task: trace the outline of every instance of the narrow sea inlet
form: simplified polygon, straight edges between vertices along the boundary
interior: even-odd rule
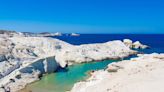
[[[77,64],[70,66],[65,69],[58,69],[58,71],[52,74],[48,74],[43,77],[42,78],[42,79],[29,85],[22,91],[21,92],[60,92],[65,92],[71,89],[76,82],[81,81],[85,79],[89,76],[89,71],[103,69],[105,69],[109,63],[116,62],[120,60],[103,60],[105,61],[93,62],[87,63]],[[74,37],[64,36],[56,37],[59,39],[70,43],[76,45],[92,43],[99,43],[113,40],[120,39],[129,38],[135,41],[138,40],[145,44],[150,46],[151,47],[150,49],[140,50],[140,52],[148,53],[152,53],[155,52],[160,53],[164,51],[164,43],[159,39],[163,39],[163,35],[112,35],[108,34],[110,35],[82,35],[78,37]],[[128,60],[130,58],[129,56]],[[97,39],[100,38],[102,39]],[[56,38],[55,36],[54,38]]]
[[[114,62],[119,61],[117,60],[105,60],[103,61],[87,63],[78,64],[70,66],[65,69],[58,69],[58,71],[52,74],[45,75],[40,81],[33,83],[27,86],[22,92],[30,92],[28,91],[37,92],[65,92],[71,89],[76,82],[86,79],[89,75],[89,71],[94,70],[104,69],[108,64]]]

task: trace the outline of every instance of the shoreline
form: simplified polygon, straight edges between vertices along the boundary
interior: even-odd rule
[[[86,74],[85,78],[79,81],[76,82],[84,81],[90,77],[92,76],[92,71],[98,71],[96,70],[89,70],[89,71],[84,74]],[[28,92],[33,91],[27,86],[29,86],[34,83],[37,82],[36,80],[35,82],[28,84],[26,87],[19,91],[17,92]],[[108,60],[117,60],[114,62],[118,62],[123,59],[119,58],[115,59],[117,58],[113,59],[107,59],[99,61],[92,61],[87,63],[94,63]],[[132,56],[137,56],[137,54],[135,55],[131,54],[133,55],[131,55],[123,58],[126,60],[126,59],[131,57]],[[79,64],[86,64],[84,63],[78,63],[71,65],[68,66],[75,66],[77,65],[76,64],[81,65]],[[40,80],[37,80],[39,81],[42,80],[42,78],[49,75],[50,74],[45,74],[45,76],[44,74]],[[65,92],[69,91],[68,92],[72,89],[70,87],[70,89]],[[106,67],[108,66],[104,67],[104,70]],[[52,72],[51,74],[53,74]],[[54,71],[54,73],[55,73],[55,72]],[[73,86],[72,85],[72,87],[73,87]]]
[[[49,74],[43,74],[43,76],[39,80],[37,80],[31,83],[26,85],[25,87],[17,92],[33,92],[30,89],[28,89],[28,86],[43,79],[42,78],[46,76],[49,75]],[[88,71],[86,74],[88,76],[84,79],[82,81],[84,80],[85,81],[85,79],[89,78],[91,76],[91,72],[92,70]],[[87,63],[95,63],[95,62],[101,62],[101,61],[104,61],[104,60],[99,60],[99,61],[92,61]],[[86,64],[83,62],[83,63],[77,63],[72,65],[69,65],[69,66],[73,66],[77,64]],[[121,59],[105,59],[105,60],[121,60]],[[53,73],[50,73],[50,74],[53,74]],[[127,58],[127,57],[124,57]],[[55,73],[55,72],[54,72]],[[80,81],[79,82],[80,82]],[[69,90],[68,91],[69,91]]]
[[[5,45],[10,47],[5,47],[1,49],[8,52],[4,53],[3,51],[2,53],[5,57],[7,53],[12,55],[9,57],[13,57],[17,59],[20,59],[21,63],[22,64],[18,65],[24,69],[18,68],[18,73],[17,71],[15,75],[13,72],[16,69],[10,70],[13,73],[13,76],[11,73],[4,75],[7,81],[5,82],[1,82],[1,86],[5,86],[6,91],[9,87],[11,91],[16,91],[23,88],[20,88],[30,83],[36,81],[34,80],[38,80],[38,76],[41,74],[54,72],[59,66],[64,68],[66,65],[70,65],[76,63],[85,63],[93,61],[99,61],[109,59],[116,59],[126,57],[132,54],[136,54],[136,51],[132,50],[130,46],[134,44],[130,41],[126,41],[126,43],[119,40],[111,41],[104,43],[92,44],[76,45],[72,45],[63,41],[57,39],[42,37],[3,37],[1,43],[2,41],[2,46]],[[142,48],[143,45],[144,49],[146,46],[138,42],[139,43],[135,44],[136,48]],[[30,79],[31,82],[27,82],[22,80],[27,80],[25,79]],[[21,76],[21,79],[17,78],[17,76]],[[2,61],[3,62],[8,64],[8,62]],[[31,59],[35,61],[30,62],[28,62],[32,60]],[[4,81],[2,77],[0,80]],[[15,81],[16,82],[12,82],[11,79]],[[6,70],[2,70],[7,72],[9,72]],[[4,42],[7,40],[7,43]],[[8,68],[10,69],[10,67],[6,67]],[[7,76],[10,75],[10,77]]]
[[[126,92],[133,92],[131,91],[138,92],[145,92],[145,90],[147,90],[146,92],[154,92],[152,88],[159,88],[159,87],[156,86],[152,87],[152,85],[150,84],[156,83],[156,85],[162,85],[163,81],[162,77],[158,77],[159,74],[161,74],[161,76],[164,76],[163,73],[164,74],[161,69],[163,69],[164,71],[163,65],[164,67],[164,53],[159,54],[155,53],[151,54],[139,54],[138,57],[132,58],[129,60],[125,60],[109,64],[106,70],[99,70],[92,73],[92,76],[84,81],[81,81],[75,84],[74,85],[74,86],[70,92],[98,92],[96,91],[103,92]],[[157,90],[159,91],[157,92],[162,92],[163,88],[161,88]],[[136,83],[139,83],[143,85],[139,85]],[[126,85],[128,85],[128,89],[127,87]],[[123,77],[118,77],[121,76]],[[153,80],[155,81],[150,81]],[[137,89],[136,87],[137,85]]]

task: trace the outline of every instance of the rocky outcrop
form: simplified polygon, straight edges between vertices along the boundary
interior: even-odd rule
[[[4,85],[3,86],[1,89],[5,90],[5,92],[17,92],[26,86],[26,85],[38,80],[39,80],[39,76],[41,73],[39,71],[35,70],[31,73],[18,73],[18,70],[17,72],[17,76],[10,78],[10,80]]]
[[[132,47],[133,43],[132,40],[128,39],[124,39],[123,42],[127,47],[132,48],[133,46]]]
[[[162,86],[164,82],[164,78],[163,80],[164,74],[164,54],[160,54],[155,53],[151,54],[140,54],[139,57],[130,59],[131,60],[124,60],[116,63],[112,63],[108,65],[108,67],[104,70],[94,71],[96,72],[92,73],[91,77],[85,81],[80,82],[76,83],[71,91],[72,92],[163,92],[164,90],[164,89]]]
[[[57,63],[54,56],[50,57],[49,57],[38,59],[34,61],[32,62],[34,63],[29,63],[29,65],[27,61],[24,66],[27,66],[21,69],[20,70],[21,73],[32,73],[34,69],[35,70],[39,70],[41,74],[42,72],[42,74],[49,73],[54,73],[52,72],[56,71],[57,68],[60,67],[59,63]]]
[[[70,36],[80,36],[80,34],[75,33],[71,33]]]
[[[70,44],[57,39],[52,38],[38,37],[26,37],[21,36],[17,37],[0,37],[0,87],[3,87],[4,90],[10,89],[10,91],[14,92],[24,87],[29,83],[38,80],[40,75],[47,73],[51,73],[55,71],[58,67],[62,67],[63,68],[71,64],[78,63],[95,61],[107,59],[118,59],[126,57],[132,54],[136,54],[136,51],[131,50],[130,48],[126,46],[123,42],[118,40],[114,41],[110,41],[105,43],[79,45],[79,46]],[[29,80],[30,81],[25,81],[25,80]]]
[[[135,41],[133,44],[133,41],[129,39],[125,39],[124,38],[123,43],[130,48],[139,49],[144,49],[149,48],[149,46],[141,44],[139,41]]]
[[[110,41],[106,43],[98,44],[89,44],[77,46],[75,46],[72,48],[63,49],[62,51],[57,54],[56,55],[56,60],[62,62],[75,63],[79,63],[93,61],[97,61],[107,59],[118,59],[126,57],[132,54],[134,54],[137,52],[133,51],[127,47],[120,41],[119,40],[117,41]]]
[[[141,44],[139,41],[137,41],[133,43],[133,48],[138,49],[138,48],[145,49],[149,47],[146,45]]]

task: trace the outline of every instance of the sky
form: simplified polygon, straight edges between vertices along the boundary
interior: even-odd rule
[[[13,30],[23,32],[56,32],[69,33],[73,32],[78,33],[131,33],[160,34],[164,34],[164,0],[0,0],[0,29]]]

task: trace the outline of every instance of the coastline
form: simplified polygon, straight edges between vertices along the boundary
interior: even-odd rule
[[[151,54],[143,54],[145,55],[139,54],[139,57],[133,58],[132,58],[129,60],[125,60],[118,62],[109,64],[107,69],[103,70],[96,71],[92,73],[92,76],[84,81],[79,82],[75,84],[71,91],[72,92],[98,92],[96,91],[103,92],[133,92],[131,91],[138,92],[147,92],[153,92],[158,90],[158,92],[162,92],[164,90],[161,86],[164,80],[160,77],[157,75],[163,76],[164,73],[162,72],[164,64],[163,62],[164,60],[164,54],[162,53],[160,54],[155,53]],[[153,83],[154,85],[154,86],[152,85]],[[118,77],[121,76],[123,77]]]
[[[56,72],[51,74],[46,74],[41,77],[41,80],[39,80],[34,83],[29,84],[23,89],[18,92],[29,92],[31,90],[35,92],[39,92],[37,91],[41,92],[45,92],[43,91],[42,91],[35,89],[35,85],[36,87],[42,84],[40,83],[42,82],[38,82],[45,79],[48,79],[43,77],[47,77],[50,78],[47,76],[52,75],[57,75],[54,73],[58,73]],[[96,71],[97,69],[93,70],[90,70],[86,72],[85,73],[85,77],[83,78],[76,82],[85,81],[87,79],[91,76],[92,71]],[[122,59],[112,59],[114,60],[108,59],[110,60],[106,60],[98,61],[88,62],[87,64],[98,63],[99,63],[106,61],[110,61],[117,62],[121,60]],[[70,67],[74,66],[72,67],[76,66],[79,67],[77,66],[85,64],[87,63],[79,63],[81,64],[78,63],[76,64],[71,65],[67,66]],[[70,91],[73,86],[71,83],[72,87],[71,88],[69,87],[70,88],[66,90],[69,92],[69,89]],[[57,89],[55,90],[55,88],[54,88],[55,92],[59,92],[57,91],[56,90],[59,90]],[[58,84],[56,83],[52,85],[54,85],[54,86]],[[58,76],[53,76],[55,78],[56,77]],[[52,81],[55,80],[55,79],[52,80]],[[47,89],[46,86],[45,89]],[[49,82],[50,82],[50,81],[46,81]],[[64,86],[63,89],[65,88]],[[53,89],[48,89],[51,90]],[[64,91],[59,91],[62,92]],[[129,58],[128,56],[127,58]],[[52,86],[51,84],[50,86]],[[106,65],[105,66],[106,68]]]
[[[45,73],[50,73],[56,70],[59,66],[64,68],[67,64],[70,65],[76,63],[81,63],[95,61],[99,61],[109,59],[117,59],[126,57],[132,54],[136,54],[136,51],[132,50],[121,41],[117,40],[115,41],[111,41],[104,43],[93,44],[89,44],[81,45],[77,46],[66,43],[66,42],[51,38],[41,37],[3,37],[2,40],[3,42],[3,39],[9,41],[10,44],[6,43],[4,44],[7,45],[14,44],[14,45],[11,49],[13,54],[11,55],[14,57],[19,59],[20,57],[21,62],[20,67],[24,66],[23,70],[17,72],[19,73],[11,76],[9,79],[7,74],[5,77],[8,81],[4,82],[1,82],[1,86],[5,85],[5,89],[6,91],[9,87],[11,91],[22,89],[21,86],[17,89],[17,85],[22,85],[27,86],[25,85],[30,83],[29,81],[29,83],[22,80],[14,77],[20,76],[25,78],[30,78],[35,77],[30,81],[32,82],[39,79],[38,78],[39,76]],[[142,46],[142,44],[138,44],[136,45]],[[15,81],[15,82],[10,81],[11,79]],[[18,84],[22,81],[23,84]],[[34,62],[29,62],[30,59],[30,61],[32,60]],[[33,68],[30,68],[31,64]],[[19,48],[21,50],[18,52]],[[37,61],[38,58],[42,58],[38,60]],[[10,52],[6,52],[9,53],[10,55]],[[0,79],[3,80],[3,79],[4,78]],[[21,61],[24,60],[26,61]],[[53,71],[52,69],[53,66]],[[10,70],[13,71],[15,70]]]

